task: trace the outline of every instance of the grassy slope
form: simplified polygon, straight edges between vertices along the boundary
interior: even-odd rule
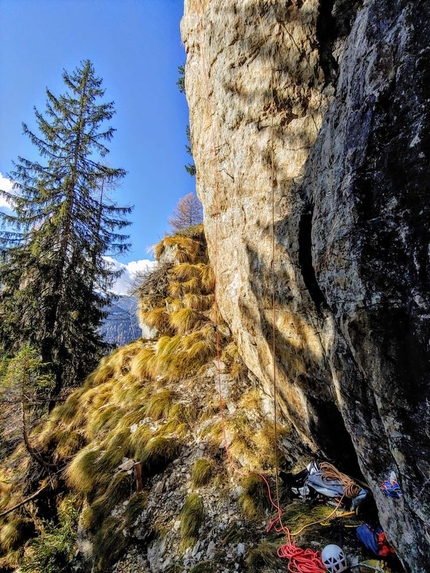
[[[271,404],[249,375],[214,304],[214,276],[207,257],[202,226],[165,238],[156,248],[159,266],[140,288],[140,320],[159,332],[153,340],[136,340],[103,359],[94,373],[32,433],[31,440],[45,466],[30,458],[21,442],[0,466],[0,512],[5,512],[40,490],[39,496],[0,519],[0,573],[15,570],[19,565],[21,573],[59,573],[63,571],[166,572],[257,571],[275,572],[285,570],[285,563],[276,557],[276,548],[285,540],[275,533],[267,534],[264,527],[274,514],[263,481],[250,469],[273,477],[275,460],[275,435]],[[293,503],[286,509],[285,522],[296,530],[306,523],[325,519],[332,509]],[[338,532],[331,527],[313,525],[294,540],[306,547],[317,538],[320,544],[337,540]],[[288,428],[277,427],[279,442],[288,443]]]
[[[226,435],[231,455],[239,466],[244,463],[251,469],[269,470],[273,463],[273,425],[263,414],[260,393],[250,384],[227,328],[216,314],[214,303],[214,276],[207,259],[203,230],[200,226],[164,239],[158,246],[159,270],[145,280],[140,293],[140,320],[159,331],[156,339],[149,341],[137,340],[103,359],[97,369],[32,435],[32,443],[46,463],[45,468],[30,458],[22,444],[3,462],[0,470],[1,512],[5,512],[43,487],[42,494],[1,519],[0,541],[1,545],[0,570],[7,571],[25,562],[29,572],[38,554],[37,536],[43,538],[64,532],[64,524],[71,516],[63,509],[71,499],[80,516],[81,545],[80,562],[94,563],[96,570],[107,570],[132,540],[142,536],[135,529],[161,477],[175,473],[175,460],[189,468],[184,492],[206,488],[230,489],[228,474],[233,472],[225,460],[217,383],[222,382]],[[197,494],[193,505],[184,493],[171,513],[156,510],[147,522],[152,537],[157,535],[158,528],[178,519],[178,558],[197,538],[203,503]],[[69,543],[63,551],[74,551],[75,526],[68,525]],[[139,463],[143,474],[143,490],[137,481],[133,463]],[[241,501],[250,516],[259,514],[245,496]],[[55,559],[50,566],[49,555],[43,569],[55,571]],[[89,539],[92,545],[92,555],[87,551]],[[123,461],[132,460],[124,468]],[[28,542],[36,534],[36,542]]]

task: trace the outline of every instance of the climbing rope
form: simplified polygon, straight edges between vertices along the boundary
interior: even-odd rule
[[[359,494],[361,490],[360,486],[355,483],[353,479],[338,470],[331,464],[327,462],[319,462],[319,468],[321,469],[323,478],[334,481],[339,481],[343,486],[343,496],[349,499],[353,499]]]
[[[228,461],[234,472],[242,476],[246,476],[253,473],[259,476],[266,484],[269,500],[277,512],[277,517],[267,526],[267,532],[273,528],[278,532],[283,532],[287,538],[287,543],[280,546],[277,552],[279,557],[289,559],[288,570],[292,573],[324,573],[325,569],[321,560],[321,552],[298,548],[290,538],[314,524],[309,524],[293,535],[282,523],[282,510],[280,506],[279,481],[278,473],[279,469],[277,443],[278,439],[277,404],[276,357],[276,291],[274,265],[275,257],[275,169],[273,139],[273,113],[271,117],[271,125],[272,131],[270,155],[271,161],[271,180],[272,184],[271,205],[272,257],[271,263],[272,279],[272,338],[273,374],[274,430],[276,501],[273,499],[269,482],[263,474],[256,472],[244,471],[237,467],[230,454],[227,436],[222,394],[220,354],[220,343],[218,330],[217,299],[218,254],[219,220],[219,161],[216,142],[214,119],[214,112],[211,99],[211,92],[209,84],[209,77],[204,48],[204,35],[201,17],[203,12],[201,0],[196,0],[195,4],[198,21],[201,54],[205,84],[206,99],[211,119],[210,135],[214,158],[215,174],[215,282],[214,294],[217,353],[217,375],[220,412],[225,450]],[[273,68],[270,82],[272,106],[274,106]],[[267,37],[260,14],[257,10],[263,36],[267,43]],[[337,508],[331,514],[335,513]]]
[[[324,573],[326,570],[322,562],[320,551],[314,551],[310,549],[306,549],[304,550],[296,546],[295,543],[290,541],[290,542],[278,548],[277,555],[281,558],[289,559],[288,570],[292,573]]]
[[[214,286],[214,299],[215,315],[214,319],[216,335],[217,371],[217,385],[219,400],[219,405],[223,437],[224,445],[227,458],[234,472],[242,476],[247,476],[251,472],[245,472],[238,468],[231,456],[229,449],[226,427],[222,392],[221,371],[220,342],[218,323],[218,312],[217,291],[218,261],[219,225],[219,160],[216,142],[214,114],[211,97],[211,92],[209,84],[209,77],[204,46],[204,35],[201,17],[203,11],[201,0],[197,0],[195,4],[198,21],[198,27],[200,39],[201,57],[202,62],[206,95],[206,99],[211,119],[210,126],[210,136],[214,158],[215,176],[215,240],[214,273],[215,277]]]

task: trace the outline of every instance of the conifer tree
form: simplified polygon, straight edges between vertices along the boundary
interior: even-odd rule
[[[127,173],[122,169],[108,167],[103,160],[109,151],[106,145],[113,137],[114,127],[103,125],[115,115],[114,103],[100,103],[105,91],[91,63],[88,59],[82,62],[72,73],[62,72],[67,92],[57,97],[47,89],[46,110],[44,114],[35,109],[39,134],[35,134],[23,123],[23,131],[38,149],[41,161],[32,161],[19,157],[8,177],[15,182],[11,192],[1,192],[12,207],[12,213],[0,213],[3,230],[0,234],[1,248],[0,273],[0,345],[11,355],[27,343],[37,350],[43,363],[47,363],[55,381],[54,396],[63,388],[76,385],[93,369],[105,347],[98,329],[105,314],[103,308],[112,301],[108,290],[116,276],[103,257],[106,253],[116,254],[126,251],[128,237],[120,231],[129,224],[125,217],[131,211],[131,207],[121,207],[107,198],[104,189],[117,183]]]
[[[179,78],[176,83],[180,93],[186,94],[185,83],[185,64],[178,67]],[[191,141],[191,136],[190,127],[188,124],[186,127],[186,136],[189,143],[185,146],[188,154],[192,156]],[[192,176],[196,176],[196,168],[194,161],[185,165],[185,170]]]

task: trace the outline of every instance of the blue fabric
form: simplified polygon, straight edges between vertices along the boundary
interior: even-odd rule
[[[377,534],[368,524],[363,524],[356,529],[356,534],[359,540],[371,551],[377,556],[379,556],[379,551],[378,538]]]
[[[382,485],[384,493],[387,497],[391,497],[397,499],[401,497],[402,493],[399,485],[396,481],[392,482],[389,480],[385,480]]]

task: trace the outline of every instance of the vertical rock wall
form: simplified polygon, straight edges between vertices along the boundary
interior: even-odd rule
[[[223,316],[232,329],[246,363],[269,393],[273,390],[274,374],[280,406],[302,444],[331,458],[343,468],[353,470],[357,460],[376,497],[382,523],[408,571],[428,571],[430,549],[429,502],[429,442],[428,343],[430,334],[428,237],[429,231],[428,135],[430,50],[429,43],[430,2],[302,0],[275,2],[259,0],[186,0],[182,31],[187,53],[186,90],[189,103],[193,154],[197,169],[197,190],[205,210],[205,228],[217,280],[217,297]],[[379,484],[394,470],[405,493],[399,501],[383,497]]]

